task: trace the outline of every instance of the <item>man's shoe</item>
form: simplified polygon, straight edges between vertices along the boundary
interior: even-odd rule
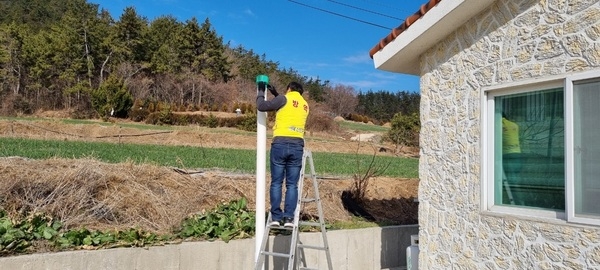
[[[292,228],[294,226],[294,222],[293,218],[290,218],[284,217],[283,220],[284,225],[283,226],[287,228]]]
[[[272,221],[268,224],[273,227],[277,226],[277,227],[281,226],[281,221]]]

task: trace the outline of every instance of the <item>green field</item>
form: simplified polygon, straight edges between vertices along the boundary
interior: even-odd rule
[[[111,163],[116,163],[128,161],[136,163],[149,163],[162,166],[171,166],[186,169],[206,169],[217,168],[230,171],[250,173],[254,173],[256,166],[256,150],[214,148],[208,148],[185,146],[170,146],[143,144],[118,144],[114,143],[44,140],[37,140],[17,138],[0,138],[0,157],[19,156],[35,159],[62,158],[92,158]],[[364,173],[373,156],[369,155],[313,152],[313,158],[318,176],[348,176],[358,173]],[[382,156],[375,156],[376,167],[389,165],[382,175],[391,177],[408,178],[418,178],[418,159]]]
[[[348,121],[341,121],[343,122],[339,122],[340,127],[344,129],[357,131],[360,132],[370,132],[383,133],[387,132],[391,129],[390,128],[377,125],[368,124],[356,122]]]

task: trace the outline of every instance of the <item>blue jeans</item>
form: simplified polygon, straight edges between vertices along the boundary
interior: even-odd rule
[[[274,143],[271,144],[270,157],[271,183],[270,186],[270,210],[273,221],[278,221],[285,217],[293,220],[298,198],[298,182],[302,166],[303,150],[303,146],[295,143]],[[282,194],[282,185],[285,177],[286,188],[285,195],[284,207],[282,212],[281,206]]]

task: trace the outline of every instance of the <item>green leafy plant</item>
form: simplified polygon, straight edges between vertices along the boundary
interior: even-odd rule
[[[21,221],[15,222],[8,217],[5,211],[0,211],[0,253],[22,252],[31,246],[31,242],[37,240],[49,240],[55,237],[62,226],[62,223],[47,216],[42,214],[35,214]]]
[[[243,238],[247,236],[252,235],[255,229],[255,214],[247,210],[247,200],[244,198],[241,199],[222,204],[212,211],[195,215],[185,219],[182,223],[181,230],[178,235],[183,238],[198,238],[211,240],[218,238],[226,242],[235,238]]]
[[[4,211],[0,211],[0,254],[10,254],[26,252],[32,245],[34,241],[47,241],[49,248],[62,249],[78,248],[84,246],[99,248],[100,247],[117,247],[121,246],[134,247],[140,247],[172,240],[175,237],[207,239],[211,240],[219,238],[226,242],[235,238],[244,238],[253,235],[255,227],[255,214],[247,210],[247,200],[244,198],[222,204],[209,212],[193,216],[184,220],[181,227],[175,235],[170,234],[160,235],[135,228],[119,231],[102,231],[83,228],[64,230],[61,222],[43,214],[36,214],[18,221],[12,220]]]

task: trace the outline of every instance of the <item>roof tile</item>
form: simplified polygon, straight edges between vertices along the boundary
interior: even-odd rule
[[[430,10],[443,0],[429,0],[429,1],[421,5],[420,9],[415,13],[407,17],[401,25],[393,29],[390,34],[389,34],[378,42],[369,52],[370,57],[373,58],[373,55],[382,49],[398,37],[402,33],[407,29],[415,22],[426,14]]]

